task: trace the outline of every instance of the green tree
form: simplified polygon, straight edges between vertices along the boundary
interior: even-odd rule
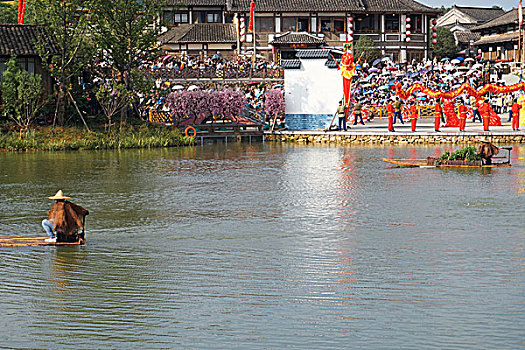
[[[157,39],[160,27],[155,25],[159,18],[164,0],[97,0],[93,17],[91,30],[94,46],[99,49],[99,58],[103,61],[111,63],[110,70],[106,69],[102,79],[118,79],[118,84],[123,84],[128,91],[139,90],[143,84],[143,79],[134,79],[139,76],[137,72],[139,67],[143,62],[151,59],[157,52]],[[126,109],[121,110],[121,126],[125,119]]]
[[[3,109],[2,110],[3,115],[9,118],[15,122],[19,128],[21,137],[22,132],[27,131],[32,123],[38,111],[45,105],[46,101],[42,87],[42,78],[40,75],[32,74],[20,68],[14,55],[7,63],[6,68],[3,74],[3,79],[0,88],[2,92]]]
[[[72,79],[80,75],[85,63],[83,58],[93,56],[89,53],[90,47],[87,41],[87,31],[90,18],[88,14],[92,4],[92,0],[41,0],[32,2],[33,22],[44,27],[48,36],[53,37],[54,47],[47,45],[38,45],[39,53],[44,62],[51,62],[50,73],[57,83],[55,117],[53,122],[62,125],[65,121],[65,107],[68,99],[76,105],[71,90]]]
[[[354,45],[354,53],[355,57],[361,57],[363,62],[368,62],[370,63],[381,56],[380,50],[375,44],[371,38],[365,35],[361,35]]]
[[[434,49],[434,54],[438,60],[446,57],[450,57],[455,56],[458,51],[453,34],[448,28],[442,27],[437,27],[437,38],[436,36],[437,43]]]
[[[17,23],[17,8],[15,4],[4,3],[0,3],[0,24],[12,24]]]

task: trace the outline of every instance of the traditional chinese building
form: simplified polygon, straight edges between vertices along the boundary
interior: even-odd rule
[[[31,25],[5,24],[0,24],[0,80],[6,66],[6,63],[11,56],[15,55],[20,66],[28,72],[42,75],[44,87],[51,92],[51,79],[48,70],[44,68],[41,58],[37,49],[38,45],[46,49],[50,55],[56,55],[58,52],[52,39],[45,31],[42,27]]]
[[[511,9],[500,16],[492,20],[471,29],[473,33],[479,33],[480,37],[474,44],[482,56],[484,60],[507,60],[518,61],[519,57],[518,48],[519,50],[518,13],[518,9]]]
[[[301,34],[307,41],[292,43],[301,47],[310,47],[312,37],[316,37],[325,47],[340,48],[348,41],[357,41],[361,35],[368,35],[384,55],[390,56],[397,61],[414,59],[419,60],[430,56],[429,32],[432,18],[437,18],[439,11],[412,0],[395,1],[391,0],[292,0],[288,1],[272,0],[256,0],[253,32],[247,31],[250,9],[250,0],[186,0],[184,5],[179,5],[181,1],[169,0],[161,20],[169,31],[176,31],[176,27],[186,24],[199,24],[219,23],[223,24],[234,23],[237,41],[232,52],[240,53],[255,50],[259,54],[274,60],[280,59],[273,44],[281,44],[279,39],[288,33]],[[185,42],[175,35],[167,34],[171,39],[169,44],[172,49]],[[189,49],[182,45],[178,47],[180,53],[188,53]],[[199,37],[194,44],[205,44],[204,37]],[[215,52],[203,49],[202,54],[209,54]]]

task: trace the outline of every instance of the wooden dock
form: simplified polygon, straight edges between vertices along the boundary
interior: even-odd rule
[[[50,237],[44,236],[22,236],[6,235],[4,236],[0,236],[0,247],[15,247],[38,246],[74,246],[85,245],[86,241],[82,240],[75,242],[54,242],[56,243],[48,242],[44,241]]]

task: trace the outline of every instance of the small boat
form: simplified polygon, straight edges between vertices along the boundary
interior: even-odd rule
[[[0,238],[0,247],[14,247],[37,246],[77,246],[84,245],[87,243],[85,239],[79,239],[78,241],[70,242],[46,242],[45,240],[49,238],[48,236],[26,236],[2,235]]]
[[[505,150],[508,152],[506,157],[492,157],[492,161],[490,164],[486,164],[482,161],[451,160],[443,160],[439,158],[429,157],[425,159],[394,159],[382,158],[383,161],[402,167],[434,168],[486,168],[507,167],[511,167],[510,158],[510,152],[513,147],[501,147],[499,148]]]

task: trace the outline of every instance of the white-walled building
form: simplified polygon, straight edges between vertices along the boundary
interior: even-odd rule
[[[321,49],[297,50],[296,59],[282,61],[285,69],[285,78],[284,82],[286,106],[285,115],[286,126],[291,129],[308,129],[327,128],[331,121],[343,94],[343,81],[339,70],[329,67],[331,50]]]

